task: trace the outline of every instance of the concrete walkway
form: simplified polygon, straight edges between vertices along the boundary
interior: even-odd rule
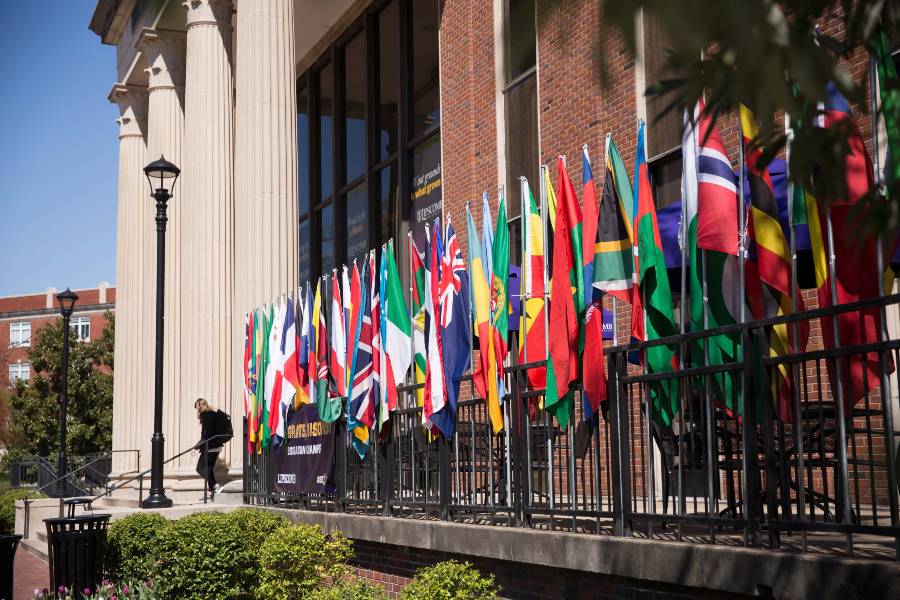
[[[14,581],[13,600],[32,600],[34,589],[41,589],[49,587],[49,569],[47,563],[26,550],[20,545],[16,552],[14,567]]]

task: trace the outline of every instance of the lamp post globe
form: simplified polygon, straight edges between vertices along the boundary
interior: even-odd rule
[[[56,297],[63,320],[63,337],[61,391],[60,404],[60,443],[58,457],[58,496],[61,498],[65,496],[66,492],[67,460],[66,454],[67,432],[67,416],[69,353],[70,318],[74,310],[74,306],[79,296],[67,288],[64,292],[57,293]]]
[[[163,362],[165,271],[165,234],[167,219],[166,213],[168,200],[172,197],[171,193],[180,173],[179,168],[161,156],[158,160],[152,162],[145,167],[144,172],[150,186],[151,197],[156,201],[157,260],[156,309],[154,381],[154,401],[153,434],[151,440],[151,483],[148,497],[141,504],[142,508],[164,508],[172,506],[172,501],[165,494],[163,483],[164,439],[162,431],[163,409]]]

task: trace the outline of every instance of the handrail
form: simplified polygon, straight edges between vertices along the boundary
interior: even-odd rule
[[[136,452],[139,460],[140,454],[140,449],[128,449],[126,450],[113,450],[97,457],[85,464],[77,468],[67,472],[65,475],[61,476],[42,486],[32,491],[22,499],[25,500],[47,488],[63,480],[68,478],[78,472],[83,470],[96,463],[107,458],[111,458],[113,453],[132,452]],[[52,465],[49,460],[42,457],[36,457],[36,458],[45,460]]]
[[[140,449],[126,449],[124,450],[113,450],[96,457],[89,462],[71,471],[67,471],[66,475],[61,476],[46,484],[32,491],[24,497],[22,499],[25,511],[23,529],[23,537],[28,538],[29,518],[31,497],[36,494],[49,487],[56,484],[65,479],[66,481],[72,475],[98,462],[107,458],[112,458],[113,453],[136,452],[138,460],[138,469],[140,464]],[[59,498],[59,504],[60,516],[62,516],[63,510],[63,494]],[[45,461],[44,457],[35,457]]]
[[[136,480],[141,479],[152,471],[152,467],[143,471],[127,480],[123,481],[100,494],[91,498],[87,503],[87,508],[90,509],[92,503]],[[209,442],[215,439],[220,438],[232,439],[234,435],[224,434],[216,434],[190,447],[163,461],[163,465],[167,464],[180,457],[202,446],[208,447]]]

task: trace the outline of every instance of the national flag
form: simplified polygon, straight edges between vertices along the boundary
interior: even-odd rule
[[[831,199],[829,206],[833,235],[834,281],[832,285],[831,273],[818,289],[819,306],[824,307],[855,302],[880,295],[881,275],[877,270],[877,236],[858,236],[851,227],[858,216],[853,214],[859,203],[874,188],[873,168],[862,137],[851,113],[849,105],[834,83],[828,82],[822,124],[829,128],[846,128],[849,134],[847,139],[851,152],[844,157],[846,196]],[[822,334],[825,347],[863,345],[877,342],[879,338],[880,310],[877,306],[861,310],[842,313],[837,317],[837,338],[833,317],[822,317]],[[847,406],[851,407],[871,389],[880,383],[879,353],[872,352],[864,355],[854,354],[841,361],[843,392]],[[837,379],[833,363],[829,361],[829,378],[835,391]],[[820,222],[827,218],[824,207],[820,207]],[[836,298],[832,296],[832,287],[836,289]]]
[[[541,183],[544,187],[544,191],[547,203],[549,222],[550,220],[551,230],[555,232],[556,224],[557,198],[554,191],[549,173],[549,169],[543,168],[543,178]]]
[[[427,266],[428,257],[420,251],[412,235],[409,235],[409,253],[411,265],[412,285],[412,310],[411,315],[413,346],[413,382],[418,386],[415,391],[416,405],[421,408],[424,404],[424,385],[426,380],[427,358],[426,326]]]
[[[254,309],[248,313],[248,330],[247,349],[245,353],[247,364],[246,386],[248,399],[247,404],[246,417],[247,429],[247,449],[248,453],[252,453],[257,439],[256,428],[256,412],[257,408],[256,393],[256,380],[257,376],[256,371],[257,365],[256,354],[257,343],[256,318],[257,311]]]
[[[411,359],[410,340],[410,322],[393,248],[393,242],[388,244],[385,261],[386,293],[382,298],[382,310],[385,314],[385,325],[382,342],[385,355],[385,371],[382,371],[382,385],[387,385],[389,408],[393,411],[397,406],[397,386],[403,383],[410,366]]]
[[[242,379],[244,415],[245,419],[249,419],[250,397],[250,391],[249,376],[251,349],[251,338],[250,313],[245,313],[244,317],[245,327],[245,331],[244,352],[242,360],[242,367],[243,375]]]
[[[425,329],[427,349],[427,359],[423,406],[421,420],[424,427],[430,431],[433,427],[432,415],[443,409],[447,392],[444,377],[443,352],[439,319],[439,304],[440,288],[439,283],[440,269],[439,265],[442,248],[440,233],[440,222],[436,219],[433,227],[426,229],[426,253],[429,267],[426,271],[425,302]]]
[[[348,412],[348,428],[351,432],[353,446],[361,458],[365,458],[368,448],[369,430],[374,424],[371,395],[372,379],[372,320],[367,304],[368,296],[365,283],[365,276],[368,263],[363,263],[363,277],[361,281],[357,265],[354,260],[353,273],[351,284],[351,297],[358,296],[354,301],[354,309],[359,311],[356,321],[354,349],[351,364],[351,382]]]
[[[509,231],[507,218],[505,194],[501,192],[499,202],[497,224],[492,245],[491,296],[492,330],[494,338],[493,347],[498,379],[498,398],[502,402],[505,396],[504,367],[507,353],[509,302]]]
[[[647,340],[651,341],[676,334],[672,299],[659,230],[655,206],[647,169],[644,140],[644,124],[642,120],[639,125],[634,181],[635,213],[634,235],[636,243],[635,270],[639,277],[639,287],[635,288],[635,298],[640,297],[646,313],[646,319],[633,301],[633,322],[636,318],[645,321],[638,327],[632,326],[632,333],[644,331]],[[669,379],[650,385],[650,394],[653,405],[653,418],[666,425],[670,424],[678,409],[677,380]],[[667,345],[654,345],[644,351],[646,367],[649,373],[672,371],[675,350]]]
[[[606,160],[604,180],[598,216],[598,225],[596,231],[592,286],[596,290],[607,293],[625,302],[632,302],[631,291],[633,284],[634,261],[632,247],[633,196],[631,183],[624,164],[610,135],[606,135]]]
[[[284,334],[285,304],[282,300],[274,308],[271,323],[269,357],[270,362],[267,373],[267,391],[270,395],[268,402],[269,414],[268,423],[270,436],[274,437],[278,430],[281,417],[282,399],[284,391],[284,367],[285,357],[282,352]],[[269,374],[272,374],[273,383],[270,389],[268,389]]]
[[[270,421],[270,410],[275,380],[275,371],[271,359],[275,345],[272,340],[272,334],[275,318],[274,305],[269,305],[268,309],[263,309],[264,316],[263,323],[263,328],[261,361],[262,365],[260,372],[263,390],[261,407],[262,411],[260,419],[260,450],[267,451],[270,443],[271,434]]]
[[[547,382],[545,396],[545,409],[555,416],[560,427],[566,429],[572,412],[573,391],[570,385],[578,379],[578,318],[573,297],[572,271],[581,272],[578,263],[579,253],[573,252],[572,244],[573,236],[569,226],[565,194],[557,202],[554,233],[549,315],[549,350],[547,364]],[[561,158],[559,164],[561,188],[564,171]]]
[[[442,433],[446,439],[452,438],[455,426],[461,377],[471,367],[471,357],[469,347],[471,333],[467,305],[469,299],[468,280],[464,263],[456,234],[448,218],[443,255],[441,262],[440,288],[441,338],[443,346],[443,359],[446,378],[447,401],[443,409],[432,414],[431,421]]]
[[[347,393],[347,367],[346,363],[347,347],[346,332],[340,285],[336,269],[332,275],[332,291],[330,321],[331,336],[330,353],[330,374],[335,384],[335,389],[337,396],[346,397]]]
[[[588,308],[593,302],[593,280],[594,264],[596,249],[597,235],[599,228],[599,212],[592,169],[588,152],[588,146],[586,143],[582,149],[582,176],[583,188],[582,192],[583,220],[582,256],[581,263],[583,274],[583,305]]]
[[[352,388],[354,383],[354,364],[361,324],[362,304],[362,295],[360,275],[356,260],[354,260],[352,270],[349,274],[349,282],[345,276],[344,312],[347,317],[346,323],[347,329],[347,398],[353,398]],[[343,273],[347,274],[349,270],[345,268]]]
[[[738,209],[737,180],[718,132],[710,115],[704,114],[702,100],[695,108],[693,117],[685,111],[682,144],[683,173],[682,180],[682,231],[686,236],[681,245],[681,251],[689,257],[690,329],[696,331],[737,323],[740,317],[741,290],[737,254],[738,232]],[[705,366],[704,356],[708,353],[710,366],[738,362],[741,356],[740,337],[738,333],[709,336],[707,347],[700,341],[692,344],[691,361],[694,366]],[[732,373],[725,373],[720,377],[709,378],[714,396],[721,405],[740,411],[740,400]],[[704,274],[707,288],[704,294]]]
[[[492,221],[492,215],[489,203],[489,195],[485,191],[482,196],[482,255],[485,261],[486,276],[490,292],[491,283],[493,278],[493,261],[494,229]]]
[[[381,404],[381,373],[382,361],[381,338],[380,280],[380,271],[374,249],[369,251],[367,258],[368,268],[369,315],[372,331],[371,354],[372,371],[371,384],[368,394],[369,398],[368,417],[374,427],[380,431],[384,422],[388,420],[389,414],[386,402]]]
[[[472,283],[472,291],[474,319],[479,339],[479,362],[473,373],[473,382],[479,396],[485,400],[495,435],[503,429],[503,419],[499,402],[493,348],[493,336],[491,332],[490,295],[487,276],[484,265],[483,246],[474,224],[470,209],[467,204],[467,227],[470,279]]]
[[[310,348],[311,356],[310,365],[316,364],[315,377],[310,377],[310,402],[316,404],[321,422],[334,422],[340,415],[340,400],[331,399],[328,388],[328,369],[329,357],[327,343],[327,330],[324,309],[324,300],[322,292],[322,279],[318,279],[313,306],[313,319],[311,325],[311,333],[313,338]]]
[[[573,186],[566,169],[565,159],[561,155],[558,159],[558,175],[559,201],[566,212],[566,223],[571,235],[571,245],[572,255],[575,260],[572,278],[575,310],[581,319],[584,315],[585,305],[585,286],[584,273],[581,262],[584,256],[582,248],[583,234],[583,218]]]
[[[525,254],[523,262],[522,286],[527,296],[523,303],[519,341],[519,364],[544,360],[546,353],[545,296],[545,262],[543,222],[527,180],[523,177],[521,181],[523,201],[522,211],[525,216]],[[529,368],[526,373],[529,382],[534,389],[544,389],[546,382],[546,366]]]
[[[742,105],[740,113],[745,162],[750,194],[750,207],[747,228],[749,243],[748,259],[745,266],[745,276],[748,305],[754,317],[758,319],[791,313],[794,308],[791,292],[791,259],[787,239],[779,218],[779,211],[768,168],[761,163],[762,148],[759,144],[756,124],[753,114],[747,107]],[[804,348],[809,329],[806,321],[799,323],[800,339],[794,340],[793,330],[784,323],[767,328],[769,347],[767,351],[770,357],[785,356],[797,348]],[[791,370],[787,364],[780,364],[778,370],[778,375],[772,380],[773,390],[779,399],[778,411],[783,419],[791,418]],[[801,298],[796,298],[797,306],[802,308]]]
[[[274,448],[278,448],[287,436],[285,430],[288,412],[294,403],[299,382],[297,368],[297,336],[295,314],[292,298],[288,297],[281,315],[283,322],[281,328],[282,332],[279,356],[281,364],[281,372],[278,411],[278,415],[274,426],[272,430],[275,437]]]
[[[310,364],[309,360],[311,316],[311,289],[307,281],[305,292],[302,286],[298,290],[298,302],[301,318],[300,317],[301,327],[299,335],[298,354],[298,383],[294,406],[295,409],[310,402],[308,389],[310,374]]]

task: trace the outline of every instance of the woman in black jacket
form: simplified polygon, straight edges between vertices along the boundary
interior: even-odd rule
[[[196,469],[197,473],[206,481],[210,494],[212,500],[217,489],[214,472],[214,468],[225,439],[221,437],[210,439],[217,435],[217,426],[216,411],[204,398],[198,398],[194,404],[201,427],[201,438],[195,447],[200,453]],[[205,440],[210,440],[208,444],[204,444]]]

